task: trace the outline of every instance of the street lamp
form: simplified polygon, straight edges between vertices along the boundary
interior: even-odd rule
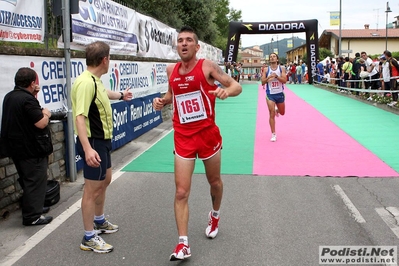
[[[278,41],[278,35],[272,35],[271,43],[272,41],[272,44],[274,40],[273,37],[276,36],[277,42],[276,54],[278,54],[278,48],[279,50]],[[274,53],[275,52],[273,48],[273,45],[272,47],[272,52]]]
[[[269,54],[273,52],[273,41],[274,41],[272,36],[271,41],[271,45],[269,51],[270,49]]]
[[[389,6],[389,2],[387,2],[386,5],[386,12],[385,10],[386,14],[386,33],[385,46],[385,50],[387,50],[387,44],[388,38],[387,40],[388,34],[388,13],[392,12]]]
[[[249,62],[251,65],[251,66],[248,72],[248,80],[251,80],[252,72],[252,54],[250,54]]]

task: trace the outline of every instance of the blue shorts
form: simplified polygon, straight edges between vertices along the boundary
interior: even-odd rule
[[[106,177],[106,172],[108,168],[111,168],[111,151],[112,147],[111,140],[106,140],[93,138],[89,138],[89,142],[91,146],[99,155],[101,159],[100,166],[98,167],[91,167],[86,163],[85,156],[82,145],[78,137],[77,140],[76,146],[78,154],[82,156],[84,164],[83,169],[84,179],[103,181]]]
[[[283,103],[284,103],[285,99],[285,95],[282,91],[281,93],[273,94],[268,94],[266,95],[266,99],[267,99],[276,103],[276,104]]]

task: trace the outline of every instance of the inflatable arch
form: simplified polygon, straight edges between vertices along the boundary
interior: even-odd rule
[[[227,47],[225,54],[225,62],[231,62],[236,61],[238,51],[239,41],[241,34],[264,34],[287,33],[304,32],[306,33],[307,55],[307,62],[309,77],[309,84],[313,84],[313,80],[317,73],[316,70],[316,60],[318,56],[318,21],[315,19],[311,20],[290,21],[282,22],[229,22],[229,33]]]

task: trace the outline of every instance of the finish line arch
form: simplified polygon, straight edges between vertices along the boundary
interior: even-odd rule
[[[313,80],[317,73],[316,70],[316,60],[319,54],[318,39],[318,20],[314,19],[312,20],[286,21],[287,22],[237,22],[233,21],[229,23],[229,31],[227,47],[226,51],[225,62],[231,62],[236,61],[237,58],[239,42],[241,34],[264,34],[287,33],[305,32],[306,34],[307,60],[308,74],[311,69],[311,78],[309,74],[309,84],[313,84]]]

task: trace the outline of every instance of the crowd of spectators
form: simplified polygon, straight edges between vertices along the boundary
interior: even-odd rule
[[[322,61],[316,60],[316,75],[314,78],[314,83],[329,84],[335,86],[338,91],[364,97],[369,101],[372,101],[379,97],[384,97],[390,107],[398,105],[398,88],[397,79],[399,79],[399,65],[397,60],[393,57],[391,52],[386,50],[379,56],[370,57],[366,52],[356,53],[354,57],[345,57],[341,56],[332,59],[328,58]],[[307,64],[303,61],[299,61],[298,63],[292,62],[283,65],[286,69],[288,84],[299,84],[308,83],[309,78]],[[231,62],[225,65],[226,72],[239,82],[240,78],[244,79],[243,67],[242,63]],[[259,73],[252,73],[246,74],[248,80],[259,80],[266,63],[264,63]]]
[[[387,99],[387,104],[392,107],[397,105],[398,101],[398,93],[397,80],[399,77],[399,64],[390,51],[385,51],[379,56],[372,58],[365,52],[355,53],[355,57],[345,57],[341,56],[332,61],[326,60],[323,62],[317,60],[317,75],[315,78],[315,83],[323,83],[335,85],[338,91],[356,95],[365,96],[368,101],[372,101],[379,97],[383,97]]]

